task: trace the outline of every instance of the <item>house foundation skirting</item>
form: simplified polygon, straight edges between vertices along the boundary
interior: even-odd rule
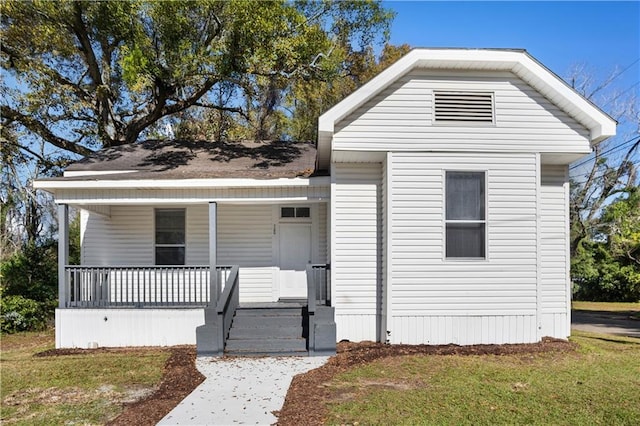
[[[55,318],[56,348],[85,348],[108,347],[145,346],[169,346],[196,343],[196,327],[204,324],[204,309],[200,308],[190,309],[173,309],[169,308],[157,309],[56,309]]]

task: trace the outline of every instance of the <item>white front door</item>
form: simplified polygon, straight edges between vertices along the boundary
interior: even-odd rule
[[[306,267],[311,261],[311,224],[285,223],[281,223],[279,237],[279,264],[280,270],[279,289],[279,296],[282,298],[306,298],[307,294]]]

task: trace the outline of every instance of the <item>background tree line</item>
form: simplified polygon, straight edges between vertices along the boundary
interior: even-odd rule
[[[613,90],[613,83],[633,66],[637,60],[625,68],[615,70],[605,79],[597,81],[585,67],[577,67],[569,78],[574,88],[618,121],[617,135],[595,147],[592,155],[576,162],[570,166],[571,178],[570,218],[571,228],[570,244],[571,252],[571,273],[574,289],[574,298],[581,300],[640,302],[640,189],[638,185],[638,174],[640,135],[640,105],[637,92],[632,91],[637,84],[621,90]]]
[[[48,313],[56,296],[56,223],[49,197],[32,189],[32,179],[59,175],[67,163],[98,149],[149,139],[176,138],[195,139],[207,143],[242,139],[315,141],[318,116],[410,50],[408,46],[388,45],[393,13],[377,1],[282,1],[206,0],[171,2],[149,1],[35,1],[7,1],[0,3],[2,81],[0,85],[0,154],[2,158],[0,229],[1,286],[4,318],[8,301],[21,297],[46,307]],[[608,149],[621,143],[619,137],[598,147],[588,180],[581,177],[591,162],[573,171],[571,249],[578,262],[573,267],[578,296],[597,297],[604,293],[592,290],[610,286],[611,279],[603,279],[603,265],[616,265],[616,288],[634,289],[627,297],[639,299],[637,254],[637,204],[632,196],[637,185],[634,158],[637,143],[626,145],[627,155],[613,157]],[[604,106],[620,121],[638,123],[637,101],[626,94],[610,94],[616,101]],[[603,107],[597,96],[608,93],[606,84],[596,87],[579,72],[573,86]],[[615,221],[622,215],[636,219]],[[605,293],[615,299],[622,293]],[[630,232],[631,238],[616,237]]]

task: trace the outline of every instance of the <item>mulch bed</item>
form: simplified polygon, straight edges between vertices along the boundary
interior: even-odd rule
[[[544,338],[542,342],[531,344],[481,345],[464,346],[450,345],[389,345],[371,342],[339,342],[337,349],[337,355],[333,357],[322,367],[294,377],[287,394],[283,408],[277,413],[279,425],[323,425],[326,418],[325,401],[331,400],[331,390],[324,385],[337,375],[353,367],[366,364],[381,358],[411,355],[497,355],[530,354],[546,352],[569,352],[575,350],[576,345],[567,341],[549,338]],[[162,380],[157,391],[143,399],[127,405],[124,411],[108,425],[155,425],[204,380],[204,376],[195,368],[196,351],[194,346],[178,346],[171,348],[171,355],[166,364]],[[100,348],[96,349],[56,349],[42,352],[34,356],[56,356],[81,354],[99,351],[106,352],[132,351],[126,348]]]
[[[347,342],[339,342],[337,350],[337,355],[331,358],[324,366],[301,375],[295,376],[287,394],[283,408],[278,414],[278,425],[323,425],[326,418],[326,409],[325,402],[331,400],[331,389],[323,385],[330,381],[337,375],[353,367],[366,364],[385,357],[412,355],[496,355],[529,354],[547,352],[567,352],[575,350],[576,345],[567,341],[548,338],[544,338],[542,342],[531,344],[479,345],[468,346],[446,345],[388,345],[370,342],[353,343]]]

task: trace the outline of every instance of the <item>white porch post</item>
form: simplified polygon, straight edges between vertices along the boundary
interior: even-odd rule
[[[58,282],[59,304],[59,308],[66,308],[66,274],[65,267],[68,263],[69,257],[69,222],[68,205],[64,204],[58,204],[58,232],[59,236],[58,247]]]
[[[211,301],[213,302],[218,300],[221,292],[221,287],[218,279],[218,275],[216,270],[217,260],[217,202],[209,202],[209,254]]]

